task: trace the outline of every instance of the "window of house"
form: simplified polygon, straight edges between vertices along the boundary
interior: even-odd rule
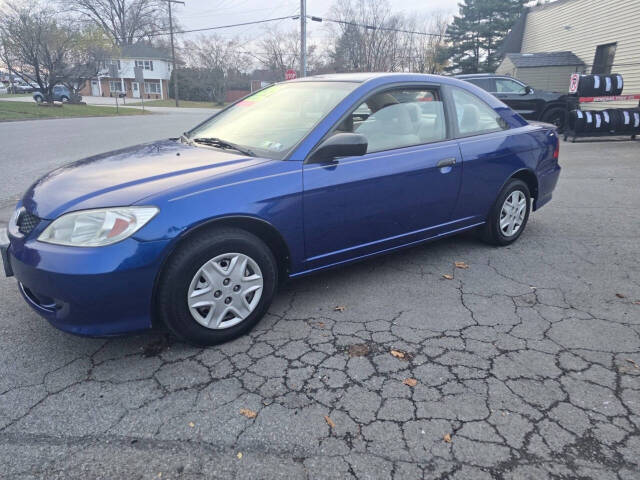
[[[148,70],[153,71],[153,61],[151,60],[136,60],[135,62],[135,66],[138,67],[145,69],[143,70]]]
[[[112,64],[116,66],[118,70],[121,70],[121,65],[120,60],[108,60],[104,61],[100,61],[100,67],[104,69],[108,69],[111,64],[112,66]]]
[[[367,153],[400,148],[443,140],[447,138],[446,126],[444,110],[439,91],[435,89],[425,88],[397,88],[372,95],[354,109],[348,117],[335,128],[336,132],[353,132],[364,135],[368,142]]]
[[[145,81],[144,87],[145,89],[145,93],[150,94],[160,94],[161,92],[161,88],[160,81]]]
[[[120,81],[121,80],[110,80],[109,83],[110,92],[113,92],[118,93],[122,92],[122,85]]]
[[[460,88],[452,87],[451,89],[456,115],[456,119],[460,136],[474,135],[507,129],[508,127],[506,123],[496,111],[479,98],[472,94]]]
[[[610,74],[612,70],[617,44],[615,43],[610,43],[597,46],[593,65],[591,73],[594,74]]]
[[[520,83],[510,79],[495,79],[495,80],[497,93],[504,93],[525,94],[525,86]]]

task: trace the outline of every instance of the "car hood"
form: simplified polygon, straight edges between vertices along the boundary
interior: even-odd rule
[[[175,140],[164,140],[97,155],[75,162],[52,171],[34,183],[25,193],[22,203],[27,210],[44,219],[53,219],[66,212],[83,209],[130,205],[143,198],[186,183],[222,175],[269,161],[265,159],[251,157],[211,148],[190,146]]]

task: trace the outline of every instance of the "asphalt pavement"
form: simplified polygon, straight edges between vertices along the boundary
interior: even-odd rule
[[[471,235],[459,236],[290,282],[281,289],[267,316],[249,336],[212,348],[194,348],[156,333],[113,339],[78,338],[56,331],[27,307],[18,294],[15,280],[0,278],[0,478],[241,478],[554,479],[640,479],[640,241],[640,142],[604,142],[562,143],[560,161],[564,168],[553,201],[533,215],[521,239],[509,248],[493,248],[479,242]],[[185,129],[195,117],[160,117],[42,121],[0,125],[0,133],[11,127],[9,152],[2,151],[3,201],[8,202],[39,174],[59,163],[117,145],[166,136]],[[44,140],[40,137],[49,127],[60,133]],[[16,137],[33,130],[30,139]]]

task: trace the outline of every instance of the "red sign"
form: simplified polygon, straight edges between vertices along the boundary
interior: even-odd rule
[[[579,79],[580,75],[577,73],[575,73],[571,75],[571,77],[569,91],[570,94],[576,93],[578,88]]]
[[[285,73],[285,80],[292,80],[296,78],[297,76],[296,71],[292,69],[288,69]]]

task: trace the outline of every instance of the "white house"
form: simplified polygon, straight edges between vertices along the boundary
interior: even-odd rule
[[[113,58],[104,62],[103,67],[96,78],[91,78],[80,92],[83,96],[114,96],[124,93],[126,97],[139,98],[144,94],[144,99],[168,99],[168,87],[172,69],[172,64],[169,53],[163,49],[144,44],[137,44],[129,46],[122,47],[119,54]],[[134,70],[137,65],[143,69],[144,85],[140,85],[136,80]],[[109,64],[113,64],[117,67],[118,77],[109,77]]]

